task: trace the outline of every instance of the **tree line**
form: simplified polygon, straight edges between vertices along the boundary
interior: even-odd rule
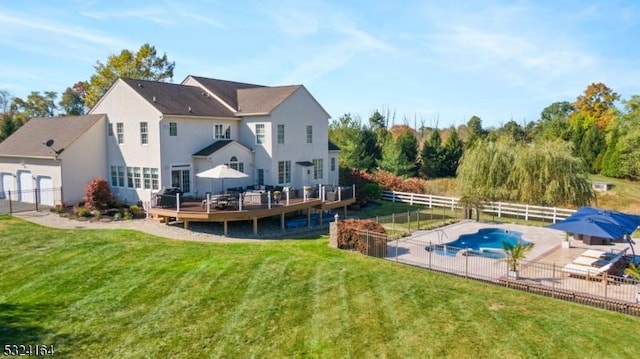
[[[570,153],[581,160],[588,172],[618,178],[640,180],[640,95],[634,95],[622,101],[619,95],[602,83],[593,83],[571,103],[566,101],[553,103],[542,110],[539,119],[522,125],[513,120],[508,121],[497,128],[484,128],[480,117],[472,116],[465,125],[443,129],[421,126],[410,127],[407,123],[388,127],[388,122],[394,115],[387,112],[385,116],[377,109],[366,122],[355,116],[346,114],[330,123],[328,137],[342,149],[341,162],[347,167],[370,171],[382,169],[400,176],[430,178],[456,176],[458,165],[464,154],[474,147],[477,141],[495,142],[502,138],[507,138],[517,144],[537,144],[553,141],[565,142]]]
[[[169,61],[166,54],[159,56],[154,46],[144,44],[135,52],[125,49],[116,55],[110,55],[105,63],[98,61],[94,67],[95,73],[87,80],[78,81],[63,91],[58,102],[58,94],[54,91],[32,91],[26,98],[14,97],[8,90],[0,90],[0,141],[4,140],[29,120],[33,118],[62,116],[83,115],[89,111],[119,77],[148,80],[162,81],[173,78],[174,62]]]

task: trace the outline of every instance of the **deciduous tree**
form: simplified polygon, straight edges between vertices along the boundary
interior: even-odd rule
[[[67,88],[62,95],[62,98],[59,104],[65,115],[83,115],[87,112],[87,108],[84,103],[86,95],[88,83],[85,81],[80,81],[75,83],[72,87]]]
[[[45,117],[53,117],[57,108],[55,101],[58,93],[51,91],[45,91],[43,95],[36,91],[32,91],[27,97],[26,100],[19,98],[14,98],[10,106],[10,110],[14,117],[14,121],[16,125],[20,126],[30,119],[32,118]]]
[[[565,141],[539,142],[531,144],[517,143],[511,139],[502,138],[495,142],[480,141],[464,153],[462,161],[458,169],[458,187],[462,195],[472,198],[484,198],[494,200],[513,200],[524,203],[544,205],[565,205],[570,204],[578,206],[587,204],[595,198],[582,160],[572,155],[570,145]]]
[[[96,73],[90,79],[86,90],[85,104],[88,108],[92,108],[115,81],[119,77],[126,78],[161,81],[173,78],[173,71],[175,66],[175,62],[170,62],[165,54],[158,56],[155,47],[148,44],[143,44],[138,51],[134,53],[126,49],[122,50],[119,55],[110,55],[105,65],[98,61],[95,67]]]

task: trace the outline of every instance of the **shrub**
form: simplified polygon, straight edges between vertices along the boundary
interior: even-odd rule
[[[109,205],[112,200],[112,197],[109,184],[104,178],[100,177],[91,181],[85,188],[85,207],[91,210],[94,209],[100,210],[108,208]]]
[[[144,212],[139,205],[132,205],[128,207],[131,214],[134,218],[139,218],[144,217]]]
[[[338,248],[343,249],[352,249],[364,254],[366,253],[366,243],[363,242],[357,232],[368,231],[376,233],[386,233],[384,227],[372,220],[363,220],[347,219],[337,223],[338,227]]]
[[[88,208],[84,207],[79,207],[76,213],[75,211],[74,211],[77,216],[82,217],[89,217],[92,215],[90,210]]]
[[[374,199],[376,200],[381,198],[382,194],[382,188],[379,184],[375,183],[368,183],[364,185],[363,192],[365,195],[367,199]]]
[[[125,209],[121,212],[123,212],[122,217],[125,220],[129,220],[133,219],[133,216],[130,210]]]

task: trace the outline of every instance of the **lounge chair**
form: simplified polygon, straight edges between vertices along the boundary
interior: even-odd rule
[[[626,253],[627,249],[625,249],[617,253],[612,253],[593,250],[588,250],[575,260],[573,262],[566,265],[562,268],[562,272],[577,276],[586,277],[587,279],[600,276],[608,273],[620,259],[622,259]],[[598,257],[589,257],[599,255]],[[601,252],[599,254],[595,252]]]

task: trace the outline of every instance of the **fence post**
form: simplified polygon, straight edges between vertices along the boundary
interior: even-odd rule
[[[428,252],[428,267],[431,271],[432,268],[431,263],[431,259],[432,253],[434,249],[432,242],[430,240],[429,245],[430,250]]]
[[[396,195],[395,191],[392,191],[392,202],[395,203],[396,201]]]
[[[556,266],[555,261],[552,266],[552,298],[555,298],[556,286]]]
[[[468,276],[468,266],[469,256],[470,255],[465,255],[465,278],[469,277]],[[468,254],[468,252],[466,253]]]
[[[395,213],[392,213],[392,231],[395,232]]]
[[[410,211],[407,211],[407,220],[408,228],[408,232],[411,233],[410,223],[411,223]]]
[[[39,199],[39,193],[38,189],[34,189],[35,197],[35,201],[36,211],[39,211],[39,205],[38,207]]]
[[[12,214],[12,205],[11,190],[6,191],[8,192],[9,204],[9,214]]]
[[[176,193],[176,206],[177,212],[180,212],[180,193]]]
[[[410,205],[413,205],[414,199],[414,193],[411,193],[410,196]]]
[[[529,207],[528,203],[525,207],[525,221],[528,221],[529,213]]]
[[[396,237],[395,242],[396,242],[395,245],[395,257],[397,263],[399,261],[398,256],[398,252],[399,238]]]
[[[416,210],[417,224],[417,230],[420,230],[420,211],[418,210]]]

